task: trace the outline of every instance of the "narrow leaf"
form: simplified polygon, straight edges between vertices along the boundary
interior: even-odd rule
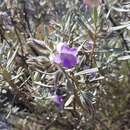
[[[122,56],[117,59],[119,60],[126,60],[130,59],[130,55],[126,55],[128,56]]]
[[[75,77],[76,76],[84,74],[89,74],[90,76],[91,73],[98,72],[98,68],[91,68],[93,69],[88,69],[81,71],[77,73],[75,73]]]

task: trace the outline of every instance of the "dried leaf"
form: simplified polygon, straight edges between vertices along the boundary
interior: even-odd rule
[[[6,68],[7,67],[8,68],[11,64],[15,57],[19,48],[19,46],[17,46],[15,51],[12,55],[12,57],[8,60]]]
[[[71,95],[64,105],[66,107],[67,107],[72,103],[74,99],[74,95]]]

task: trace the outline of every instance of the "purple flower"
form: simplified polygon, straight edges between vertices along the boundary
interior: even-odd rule
[[[51,59],[50,60],[57,64],[58,64],[66,68],[71,68],[75,66],[78,62],[77,55],[77,49],[75,48],[70,48],[67,44],[63,42],[64,43],[59,43],[57,46],[56,51],[57,49],[57,53],[49,58]]]
[[[53,100],[59,112],[60,111],[63,109],[63,96],[59,95],[54,95],[53,97],[52,95],[52,100]]]
[[[55,95],[53,96],[53,100],[57,105],[61,105],[63,102],[63,96],[57,95]]]

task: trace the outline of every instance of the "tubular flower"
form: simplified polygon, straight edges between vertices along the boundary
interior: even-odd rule
[[[63,42],[64,43],[60,43],[58,44],[56,49],[57,53],[56,54],[51,56],[50,59],[52,61],[55,63],[60,65],[64,67],[69,69],[70,68],[74,67],[77,63],[78,62],[77,55],[77,49],[75,48],[70,48],[67,44]]]

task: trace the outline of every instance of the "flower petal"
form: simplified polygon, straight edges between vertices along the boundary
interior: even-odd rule
[[[62,42],[58,44],[57,47],[57,51],[58,53],[50,57],[50,60],[56,63],[61,65],[66,68],[71,68],[75,66],[78,62],[77,55],[76,57],[77,53],[77,49],[75,48],[71,48],[66,44],[68,43]]]
[[[76,56],[77,54],[77,49],[75,48],[71,48],[67,45],[68,44],[64,42],[60,42],[57,46],[57,49],[58,53],[62,53],[69,54]]]
[[[69,54],[63,54],[62,52],[61,56],[62,64],[65,68],[70,68],[74,67],[77,63],[77,57]]]
[[[61,96],[55,95],[54,97],[53,95],[53,100],[57,105],[61,105],[63,102],[63,96]]]
[[[83,2],[87,7],[91,8],[97,6],[98,6],[103,2],[100,0],[83,0]]]
[[[50,58],[52,62],[54,62],[58,64],[62,64],[62,60],[60,54],[57,54],[55,55]]]
[[[93,40],[92,42],[91,40],[87,42],[87,49],[91,50],[93,47]]]
[[[57,48],[56,49],[58,53],[61,53],[62,52],[62,48],[68,45],[66,44],[68,43],[63,42],[59,42],[61,43],[57,44]]]
[[[75,48],[71,48],[68,46],[63,46],[62,48],[62,52],[61,53],[69,54],[75,56],[77,55],[77,49]]]

